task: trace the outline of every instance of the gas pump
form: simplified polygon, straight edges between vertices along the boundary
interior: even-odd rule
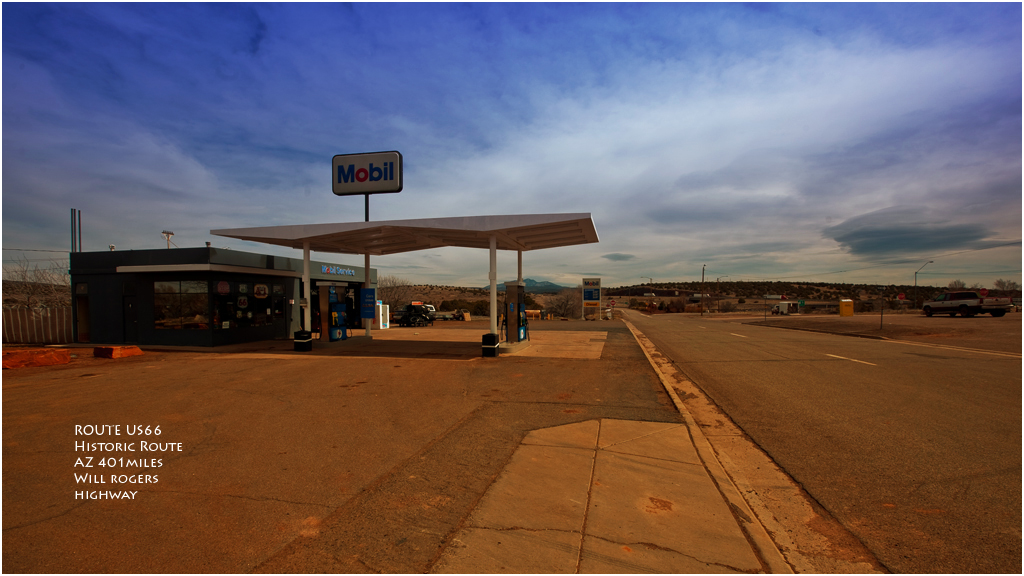
[[[517,282],[510,282],[505,284],[505,288],[504,327],[506,335],[506,342],[511,344],[521,342],[529,339],[528,323],[525,308],[525,284]]]
[[[335,286],[330,286],[328,298],[329,304],[329,340],[332,342],[347,339],[347,328],[346,324],[347,306],[344,302],[340,302]]]

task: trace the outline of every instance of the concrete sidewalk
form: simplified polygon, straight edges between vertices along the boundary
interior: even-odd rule
[[[440,573],[659,573],[790,572],[771,542],[751,537],[750,513],[731,484],[704,465],[687,425],[602,419],[534,431],[526,437],[497,481],[490,487],[432,571]],[[758,543],[770,547],[759,551]]]
[[[601,419],[533,431],[526,436],[495,483],[488,490],[431,570],[436,573],[715,573],[738,572],[790,573],[794,572],[720,464],[713,449],[670,385],[664,387],[686,422],[681,424]],[[648,361],[665,384],[665,377],[645,349]]]

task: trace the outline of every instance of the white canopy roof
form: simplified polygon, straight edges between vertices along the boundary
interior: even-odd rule
[[[497,238],[497,248],[503,250],[525,251],[599,242],[596,229],[589,213],[569,213],[456,217],[365,222],[313,224],[210,230],[215,235],[300,249],[307,240],[312,251],[335,253],[383,255],[450,246],[488,249],[490,236]]]

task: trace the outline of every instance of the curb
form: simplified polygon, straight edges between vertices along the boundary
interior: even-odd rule
[[[750,545],[769,573],[794,573],[793,567],[789,564],[770,536],[758,516],[751,508],[732,479],[728,474],[711,445],[675,391],[670,381],[653,359],[644,341],[648,342],[650,347],[656,349],[642,333],[626,319],[621,319],[633,335],[678,411],[683,416],[698,454],[714,484],[732,510],[737,523],[746,536]],[[766,509],[753,492],[748,492],[759,509]]]

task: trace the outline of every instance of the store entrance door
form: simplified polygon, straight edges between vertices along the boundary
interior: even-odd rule
[[[138,343],[138,317],[136,296],[125,296],[123,299],[123,339],[125,343]]]
[[[275,339],[289,339],[288,328],[288,318],[285,312],[286,299],[284,294],[279,294],[275,293],[272,297],[272,313],[273,333]]]

